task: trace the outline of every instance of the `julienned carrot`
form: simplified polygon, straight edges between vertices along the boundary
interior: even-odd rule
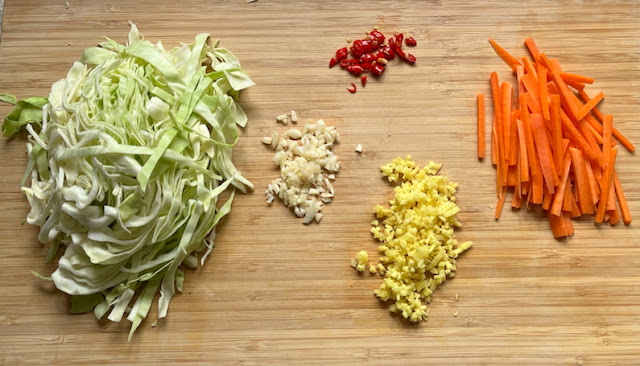
[[[525,45],[529,51],[534,60],[534,61],[539,62],[536,60],[538,60],[540,53],[534,41],[531,37],[530,37],[524,40]]]
[[[518,157],[518,146],[517,125],[517,121],[520,117],[520,110],[516,110],[512,111],[511,116],[509,141],[510,149],[509,161],[509,165],[516,165]]]
[[[561,181],[556,192],[551,208],[551,214],[558,216],[561,215],[562,208],[565,200],[565,193],[567,185],[570,169],[571,163],[571,159],[564,160],[564,165],[562,173]]]
[[[511,147],[510,144],[510,140],[511,111],[513,92],[512,87],[510,83],[506,82],[502,82],[501,86],[502,106],[501,104],[502,115],[503,131],[504,155],[504,161],[509,162],[510,151]]]
[[[580,83],[588,84],[592,84],[595,80],[592,78],[580,75],[563,72],[559,72],[559,74],[565,82],[572,81]]]
[[[491,132],[491,160],[493,165],[497,165],[498,159],[498,155],[496,143],[497,138],[496,123],[496,118],[494,114]]]
[[[536,148],[542,171],[547,189],[550,193],[555,193],[555,188],[559,183],[557,172],[554,164],[548,139],[546,135],[545,126],[541,115],[535,114],[529,116],[535,141]]]
[[[504,188],[503,186],[499,199],[498,204],[496,208],[495,219],[499,219],[506,196],[507,189],[506,185]]]
[[[565,83],[577,91],[585,90],[583,89],[587,86],[586,85],[578,82],[572,81],[566,81],[565,79]]]
[[[585,170],[587,174],[589,186],[590,187],[591,199],[595,207],[599,200],[599,185],[598,185],[590,163],[586,162],[585,163]]]
[[[630,213],[610,156],[611,151],[617,151],[615,138],[632,152],[635,148],[612,124],[611,116],[604,117],[596,105],[605,97],[602,93],[591,99],[585,91],[585,85],[593,83],[594,79],[581,75],[563,72],[559,61],[540,53],[532,38],[528,38],[525,43],[533,58],[533,62],[529,57],[515,58],[490,39],[495,51],[509,66],[515,74],[517,83],[512,87],[507,81],[500,84],[495,73],[491,75],[492,94],[494,98],[494,125],[492,129],[492,160],[497,166],[498,174],[496,182],[499,204],[496,210],[496,220],[500,216],[509,187],[513,187],[512,208],[520,208],[523,204],[541,204],[543,209],[548,210],[550,224],[555,237],[561,237],[574,234],[571,218],[595,212],[598,223],[606,221],[613,225],[622,219],[627,225],[631,220]],[[515,87],[518,93],[515,108],[512,103]],[[620,204],[619,212],[615,203],[616,197]]]
[[[484,98],[484,94],[477,94],[478,126],[478,158],[482,160],[485,156],[485,115]]]
[[[567,225],[567,221],[563,215],[558,216],[548,213],[547,215],[553,236],[557,239],[568,236],[570,235],[570,231]]]
[[[535,67],[529,58],[530,57],[525,56],[521,58],[521,59],[524,65],[526,72],[526,73],[532,75],[537,81],[537,73],[535,69]]]
[[[598,94],[592,99],[583,106],[580,109],[577,113],[576,118],[578,120],[580,120],[584,118],[598,103],[604,99],[604,93],[601,92]]]
[[[535,204],[541,204],[543,199],[543,177],[541,167],[538,159],[532,130],[528,116],[528,113],[524,113],[522,121],[525,132],[525,138],[527,145],[527,153],[531,170],[531,174],[530,179],[532,183],[531,189],[532,203]]]
[[[546,120],[550,119],[549,106],[549,100],[546,80],[547,76],[547,71],[541,65],[537,71],[539,76],[538,81],[538,93],[540,101],[541,108],[543,116]]]
[[[582,135],[581,133],[565,113],[562,110],[561,117],[562,115],[563,134],[569,138],[577,147],[584,151],[584,152],[590,160],[597,160],[602,161],[603,157],[600,151],[592,151],[591,147]]]
[[[625,196],[620,182],[617,173],[614,168],[613,176],[615,187],[616,195],[621,212],[623,221],[625,225],[629,225],[632,221],[631,215],[629,210]]]
[[[574,172],[580,210],[583,213],[593,213],[593,202],[586,170],[584,158],[582,151],[571,147],[570,150]]]
[[[497,55],[515,72],[516,70],[516,66],[522,64],[521,61],[514,57],[505,50],[494,41],[490,38],[489,41],[494,49]]]
[[[601,224],[604,220],[604,215],[605,213],[607,200],[609,196],[609,190],[611,186],[616,156],[617,154],[617,148],[610,148],[611,151],[603,177],[603,186],[601,191],[600,200],[596,214],[595,221]]]
[[[537,101],[539,98],[539,89],[538,82],[536,77],[530,73],[526,73],[522,78],[522,82],[525,88],[527,93],[530,93],[532,98]]]
[[[517,120],[517,128],[519,141],[520,163],[520,168],[521,180],[523,182],[529,182],[529,171],[528,152],[527,150],[525,134],[523,122],[521,120]]]
[[[609,115],[605,115],[603,122],[603,138],[602,151],[606,162],[608,163],[610,159],[612,138],[613,116]]]
[[[553,80],[555,84],[558,88],[559,93],[561,97],[562,103],[568,110],[568,114],[573,117],[577,116],[578,111],[573,98],[573,94],[568,88],[566,84],[562,79],[557,72],[552,72],[551,75]]]
[[[552,145],[554,156],[554,161],[557,168],[562,167],[562,160],[564,159],[563,142],[561,112],[560,99],[558,95],[552,95],[551,98],[550,110],[552,131]]]

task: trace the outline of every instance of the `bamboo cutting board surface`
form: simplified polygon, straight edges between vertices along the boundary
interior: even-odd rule
[[[542,213],[505,210],[499,223],[492,218],[495,205],[494,170],[489,162],[476,160],[476,93],[489,94],[489,74],[496,69],[502,79],[513,80],[486,40],[491,37],[517,56],[525,55],[523,40],[532,35],[543,51],[559,59],[565,70],[595,77],[596,83],[587,90],[606,94],[601,110],[615,115],[614,124],[636,144],[640,143],[640,3],[632,1],[575,1],[505,2],[459,1],[329,2],[302,0],[291,2],[263,0],[250,4],[245,1],[70,1],[68,10],[63,1],[6,1],[0,49],[0,91],[24,96],[47,95],[51,84],[62,77],[84,48],[95,45],[102,34],[123,42],[128,32],[127,20],[133,20],[147,39],[171,46],[191,41],[196,33],[209,32],[238,57],[257,84],[240,97],[250,120],[233,155],[236,164],[256,186],[256,192],[236,198],[231,214],[220,228],[215,250],[203,268],[186,271],[184,292],[173,297],[168,317],[152,329],[156,305],[131,342],[126,342],[130,322],[96,321],[92,314],[68,315],[68,297],[30,274],[31,269],[48,274],[56,267],[44,263],[45,248],[36,240],[37,229],[21,223],[29,207],[18,186],[26,164],[23,140],[0,140],[0,363],[4,365],[174,364],[194,365],[333,364],[636,365],[640,363],[640,233],[637,224],[595,227],[590,218],[575,223],[574,238],[555,242]],[[392,188],[380,178],[378,167],[396,157],[410,154],[421,164],[432,160],[444,163],[443,172],[460,184],[457,203],[461,206],[459,240],[472,240],[476,245],[459,259],[458,274],[435,293],[428,322],[412,326],[389,312],[371,293],[381,282],[380,276],[358,275],[347,263],[361,248],[376,258],[376,244],[368,232],[374,206],[391,198]],[[342,143],[335,148],[343,166],[335,183],[336,199],[325,208],[322,224],[305,226],[279,203],[267,207],[262,191],[277,175],[270,150],[261,145],[260,138],[284,127],[275,124],[275,116],[293,109],[306,121],[322,118],[341,132]],[[353,96],[344,89],[352,80],[344,71],[327,68],[329,57],[350,38],[357,38],[377,24],[385,31],[411,32],[417,40],[415,68],[394,60],[380,82],[371,80]],[[621,149],[616,165],[634,218],[640,221],[640,163],[633,154]],[[487,98],[487,122],[491,121],[491,98]],[[358,142],[365,148],[361,156],[353,151]],[[1,105],[0,116],[10,112],[10,106]]]

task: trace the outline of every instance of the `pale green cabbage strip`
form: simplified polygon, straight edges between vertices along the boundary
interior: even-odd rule
[[[216,224],[230,211],[236,188],[243,192],[254,187],[236,169],[231,160],[233,147],[238,140],[238,126],[244,127],[248,119],[236,101],[239,91],[254,84],[230,51],[206,44],[209,34],[197,35],[194,42],[166,52],[161,42],[154,44],[145,40],[132,23],[128,41],[124,46],[108,38],[98,47],[86,49],[79,61],[74,63],[65,78],[53,84],[48,98],[29,98],[17,102],[15,110],[5,118],[2,128],[4,136],[12,136],[24,125],[29,133],[27,147],[29,161],[22,188],[31,206],[26,222],[40,227],[39,241],[50,245],[47,260],[54,258],[60,246],[66,247],[51,278],[58,289],[72,296],[72,312],[94,311],[97,318],[107,317],[116,323],[125,317],[132,322],[129,340],[149,311],[154,295],[160,290],[158,309],[159,319],[166,316],[169,303],[176,289],[181,292],[184,276],[179,266],[198,267],[197,253],[205,251],[200,259],[201,265],[213,248]],[[218,196],[231,185],[235,188],[229,199],[218,208]],[[11,95],[0,95],[2,101],[16,103]]]

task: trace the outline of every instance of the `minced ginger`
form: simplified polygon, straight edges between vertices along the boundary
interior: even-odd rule
[[[460,211],[455,202],[456,183],[450,181],[444,176],[436,175],[442,166],[433,162],[422,168],[418,167],[408,155],[406,159],[397,158],[390,163],[381,167],[382,175],[392,182],[401,183],[394,189],[395,193],[388,209],[377,204],[375,211],[377,219],[372,222],[371,234],[382,243],[378,249],[381,255],[379,265],[369,267],[384,277],[384,281],[374,294],[383,301],[392,300],[396,302],[388,308],[393,312],[400,312],[406,318],[413,322],[418,322],[429,317],[425,303],[431,303],[433,293],[446,279],[455,277],[456,265],[456,258],[463,252],[472,246],[471,242],[458,243],[455,237],[454,229],[461,226],[455,216]],[[362,272],[367,261],[362,262],[361,252],[356,262]]]

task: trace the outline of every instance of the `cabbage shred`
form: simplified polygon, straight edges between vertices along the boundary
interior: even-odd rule
[[[254,187],[232,164],[232,149],[238,140],[238,126],[245,127],[248,118],[236,102],[238,92],[254,84],[230,51],[218,47],[218,42],[208,45],[209,34],[196,35],[194,42],[166,51],[161,42],[154,44],[144,39],[132,23],[128,41],[123,45],[108,38],[97,47],[86,49],[80,60],[74,63],[65,78],[53,84],[48,98],[28,98],[17,102],[15,110],[5,118],[2,128],[4,136],[12,136],[24,125],[29,133],[27,147],[29,160],[22,189],[31,206],[26,222],[40,227],[39,241],[50,245],[46,260],[53,259],[61,246],[65,249],[51,278],[58,289],[72,296],[72,312],[93,311],[98,320],[108,314],[108,319],[117,322],[125,317],[132,323],[129,339],[149,312],[154,296],[159,288],[158,317],[165,318],[170,301],[176,290],[182,291],[184,276],[180,266],[197,267],[199,252],[201,265],[213,248],[216,224],[230,211],[236,188],[243,192]],[[229,187],[233,188],[230,197],[219,207],[218,196]],[[15,101],[5,95],[4,101]]]

